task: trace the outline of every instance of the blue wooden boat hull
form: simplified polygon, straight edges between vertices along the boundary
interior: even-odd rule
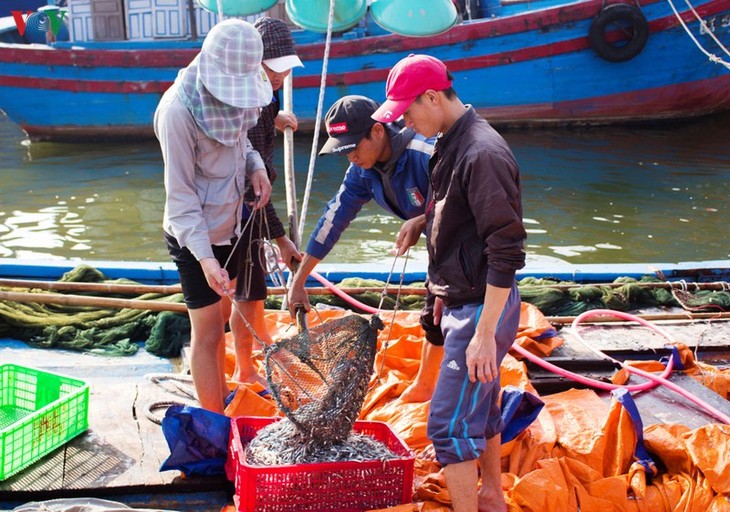
[[[392,34],[367,35],[368,28],[358,28],[332,41],[327,62],[327,85],[322,103],[324,110],[343,94],[363,94],[381,100],[384,96],[384,83],[391,65],[411,53],[428,53],[444,60],[455,75],[455,87],[460,96],[494,124],[519,126],[622,123],[694,117],[730,109],[730,69],[709,59],[690,38],[673,11],[670,0],[644,0],[638,3],[649,24],[648,41],[639,54],[624,62],[610,62],[598,56],[589,39],[590,25],[602,6],[602,0],[571,1],[546,0],[528,3],[512,3],[496,9],[493,18],[465,21],[445,33],[431,37],[409,37]],[[125,42],[105,43],[57,43],[51,48],[14,44],[0,44],[0,108],[33,139],[68,140],[152,137],[152,115],[160,97],[178,73],[195,55],[201,41]],[[300,30],[294,34],[305,67],[295,69],[293,104],[302,128],[312,127],[316,118],[325,50],[324,35]],[[695,39],[709,54],[729,58],[707,32],[713,35],[726,47],[730,46],[730,0],[697,0],[692,7],[708,24],[704,30],[684,2],[676,8]]]
[[[582,283],[609,283],[619,277],[629,277],[638,279],[649,274],[670,281],[705,282],[730,281],[730,260],[703,261],[699,262],[611,264],[573,264],[552,259],[528,260],[527,266],[516,275],[518,279],[526,277],[549,278]],[[108,279],[126,278],[144,284],[168,285],[180,282],[177,271],[173,262],[131,262],[109,261],[44,260],[32,261],[9,258],[0,258],[0,277],[9,279],[57,280],[83,262],[101,271]],[[322,263],[315,270],[328,280],[335,283],[352,276],[386,281],[391,270],[391,264],[350,264],[346,263],[332,264]],[[424,282],[426,275],[426,262],[410,262],[403,283]],[[315,286],[322,286],[310,276],[309,283]]]

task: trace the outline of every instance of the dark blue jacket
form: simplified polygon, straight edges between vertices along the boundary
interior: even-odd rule
[[[364,204],[373,200],[390,213],[404,220],[424,214],[429,185],[429,175],[428,162],[435,142],[434,138],[428,139],[416,134],[411,129],[405,128],[391,133],[392,157],[383,167],[384,174],[390,177],[392,188],[396,194],[397,204],[392,207],[386,199],[382,174],[374,169],[364,169],[353,164],[349,166],[339,190],[326,206],[325,210],[311,236],[306,249],[307,253],[319,259],[323,259],[337,242],[344,231],[355,218]]]

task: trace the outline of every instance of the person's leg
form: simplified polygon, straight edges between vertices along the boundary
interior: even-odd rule
[[[420,365],[416,376],[414,380],[401,395],[401,400],[405,402],[424,402],[431,399],[437,380],[444,351],[442,346],[436,346],[429,342],[425,341],[422,348]]]
[[[485,449],[479,457],[479,466],[481,474],[481,483],[478,494],[478,512],[506,512],[507,508],[505,502],[501,484],[501,434],[497,435],[487,440]]]
[[[433,394],[439,374],[439,370],[443,356],[444,337],[440,326],[436,322],[434,316],[435,296],[427,292],[424,308],[421,312],[419,320],[425,334],[425,338],[422,349],[420,366],[414,381],[409,385],[401,396],[401,400],[405,402],[422,402],[430,400]]]
[[[191,322],[191,343],[190,366],[192,377],[201,407],[219,413],[223,413],[224,403],[225,376],[223,370],[223,359],[225,339],[224,325],[221,319],[223,315],[223,308],[221,302],[217,302],[204,307],[188,310]]]
[[[181,287],[191,323],[191,341],[190,366],[193,380],[201,407],[216,412],[223,412],[224,398],[227,394],[226,376],[224,371],[225,353],[225,327],[230,314],[231,303],[227,297],[220,297],[208,284],[200,264],[187,248],[180,246],[175,238],[165,232],[165,238],[169,252],[178,269]],[[235,246],[235,238],[230,245],[220,246],[212,246],[213,254],[222,266]],[[232,281],[236,279],[236,268],[230,273]]]
[[[237,302],[231,313],[230,322],[236,358],[236,363],[232,379],[236,382],[258,382],[267,387],[266,379],[256,371],[252,358],[254,347],[261,348],[259,343],[271,344],[272,340],[267,328],[264,316],[265,312],[264,303],[267,295],[266,272],[264,261],[264,248],[260,240],[261,234],[257,224],[249,226],[242,236],[240,252],[238,262],[238,274],[235,297]],[[251,229],[257,234],[255,238],[251,233]]]
[[[454,511],[476,512],[478,484],[477,461],[485,447],[483,435],[494,394],[499,392],[499,384],[495,382],[485,384],[469,380],[465,351],[474,333],[478,311],[477,305],[465,305],[457,308],[447,308],[441,320],[441,327],[445,338],[443,358],[436,387],[431,400],[427,432],[433,444],[437,459],[444,467],[444,473]]]
[[[248,383],[259,382],[265,387],[267,386],[266,378],[258,373],[253,363],[252,357],[254,346],[258,346],[258,340],[266,344],[271,344],[272,340],[268,332],[264,316],[264,301],[258,300],[249,302],[238,301],[231,314],[230,323],[233,336],[236,359],[236,365],[232,380],[236,382]],[[248,326],[242,316],[248,321]]]
[[[477,511],[477,495],[476,491],[478,478],[476,460],[466,461],[447,465],[444,469],[444,474],[451,501],[452,510],[455,512],[473,512]]]

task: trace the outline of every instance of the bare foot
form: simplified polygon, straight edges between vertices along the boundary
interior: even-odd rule
[[[478,512],[507,512],[507,508],[501,488],[496,491],[489,490],[489,492],[483,488],[479,490],[478,497]]]
[[[237,368],[235,373],[233,374],[232,379],[233,381],[241,383],[260,383],[265,389],[268,388],[268,383],[265,377],[256,372],[243,373]]]
[[[431,399],[434,390],[434,386],[425,384],[416,380],[407,387],[400,397],[401,401],[408,403],[425,402]]]

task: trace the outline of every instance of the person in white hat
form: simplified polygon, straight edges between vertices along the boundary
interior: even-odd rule
[[[272,87],[261,65],[263,50],[262,39],[253,24],[230,18],[214,26],[205,39],[200,52],[187,67],[181,70],[172,86],[163,95],[154,115],[154,129],[162,150],[166,197],[163,221],[163,229],[169,252],[178,269],[181,285],[191,321],[191,372],[201,407],[217,412],[224,412],[224,398],[228,393],[224,371],[225,325],[230,313],[237,269],[236,247],[241,228],[243,194],[249,181],[257,200],[249,206],[256,210],[269,202],[271,187],[264,163],[247,138],[247,131],[256,125],[261,108],[271,103]]]

